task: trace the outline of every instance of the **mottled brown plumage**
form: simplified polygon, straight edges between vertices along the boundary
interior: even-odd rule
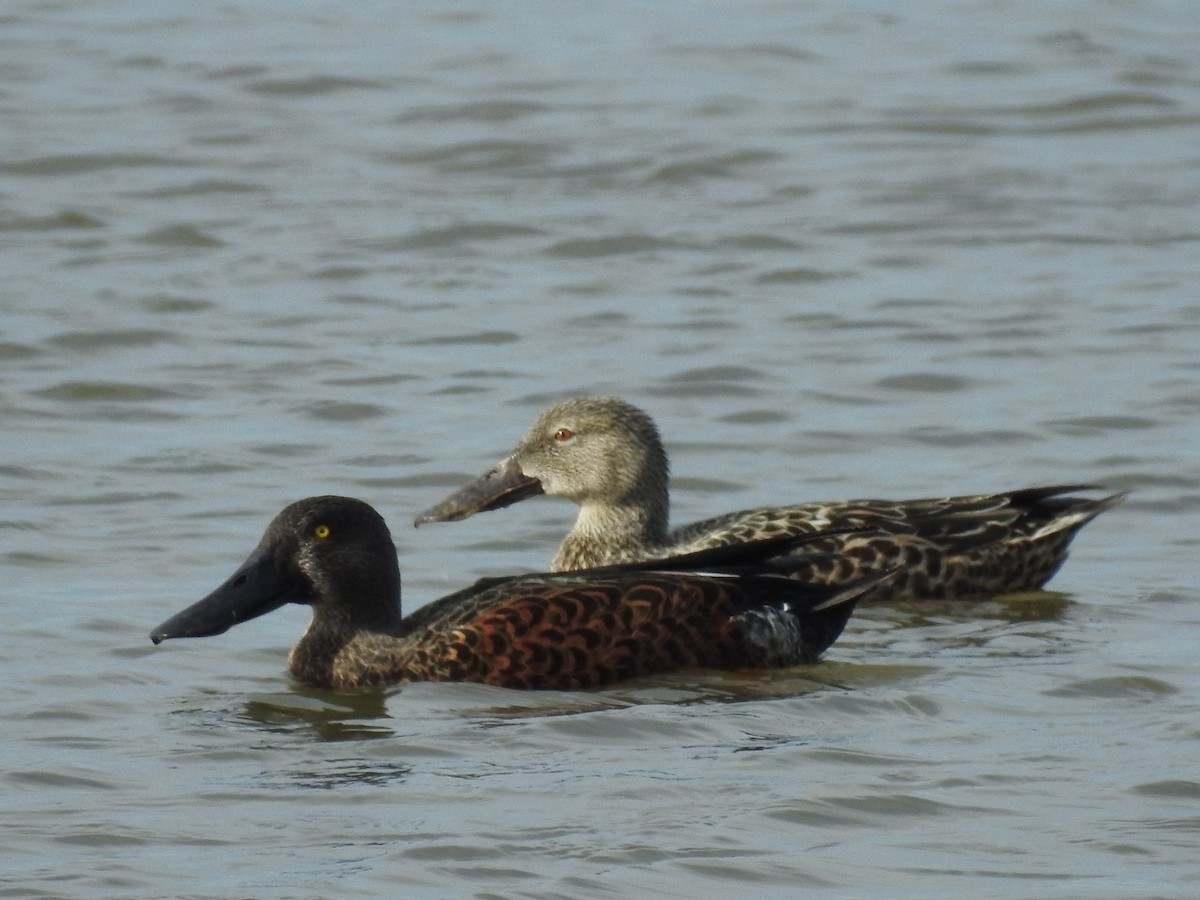
[[[885,601],[900,597],[969,599],[1042,587],[1064,561],[1069,543],[1085,523],[1120,500],[1121,494],[1095,499],[1062,495],[1092,488],[1087,485],[1040,487],[1002,493],[919,500],[857,500],[758,508],[733,513],[669,530],[668,460],[654,423],[646,413],[615,397],[566,400],[545,411],[513,451],[494,468],[418,517],[415,523],[456,520],[540,494],[567,497],[580,506],[578,519],[551,562],[552,572],[656,558],[779,535],[858,529],[805,544],[802,553],[825,552],[794,568],[797,579],[830,584],[898,567],[899,575],[876,586],[864,600]]]
[[[790,565],[766,561],[779,552],[780,542],[740,545],[647,565],[617,566],[582,573],[526,575],[489,579],[433,602],[403,619],[400,608],[400,579],[395,550],[383,518],[367,504],[348,498],[319,496],[290,505],[273,520],[255,552],[222,587],[152,631],[151,640],[212,635],[293,601],[313,606],[313,622],[290,655],[290,671],[304,683],[339,688],[417,680],[481,682],[520,688],[577,689],[684,667],[732,668],[782,666],[814,661],[840,634],[859,595],[874,583],[869,580],[837,587],[809,586],[790,577]],[[721,566],[718,572],[700,573],[695,566]]]

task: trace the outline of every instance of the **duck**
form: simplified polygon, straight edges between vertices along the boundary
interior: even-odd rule
[[[575,397],[551,406],[498,464],[416,517],[415,525],[459,520],[543,494],[572,500],[579,508],[577,519],[549,564],[552,572],[656,559],[782,535],[812,535],[803,547],[804,561],[792,567],[793,577],[809,583],[836,584],[897,568],[897,576],[878,582],[863,602],[886,602],[899,599],[971,600],[1040,589],[1064,563],[1070,541],[1085,524],[1123,499],[1120,492],[1092,500],[1077,493],[1102,489],[1088,484],[1033,487],[999,493],[906,500],[869,499],[768,506],[737,511],[672,529],[669,525],[669,461],[655,423],[645,411],[615,396]]]
[[[833,586],[805,584],[791,577],[788,563],[775,559],[783,545],[775,539],[643,564],[620,565],[573,573],[539,573],[487,578],[402,616],[398,557],[384,518],[364,500],[320,495],[289,504],[270,523],[255,550],[230,578],[201,600],[163,622],[149,635],[155,646],[168,639],[213,636],[293,602],[311,606],[312,622],[289,655],[289,671],[300,682],[320,688],[344,689],[418,681],[476,682],[519,689],[579,690],[684,668],[739,669],[775,668],[815,662],[843,631],[858,598],[875,580]]]

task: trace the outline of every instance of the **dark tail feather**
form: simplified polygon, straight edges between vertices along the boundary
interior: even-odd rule
[[[841,586],[839,590],[827,599],[813,607],[813,613],[850,603],[852,608],[862,596],[879,585],[891,580],[900,573],[901,568],[897,567],[880,574],[862,578]]]
[[[1122,491],[1096,500],[1068,497],[1050,499],[1043,501],[1042,506],[1052,515],[1049,521],[1032,536],[1036,539],[1063,532],[1074,533],[1100,514],[1121,502],[1127,495],[1129,491]]]
[[[789,578],[785,566],[773,566],[776,571],[744,575],[740,581],[744,589],[763,604],[741,616],[750,631],[749,638],[765,652],[771,665],[814,661],[839,638],[852,615],[860,597],[897,574],[899,569],[837,585],[816,585]]]
[[[1059,497],[1065,494],[1072,494],[1084,491],[1096,491],[1104,489],[1102,485],[1090,484],[1072,484],[1068,485],[1039,486],[1006,492],[1013,506],[1024,507],[1030,507],[1050,498]],[[1075,503],[1080,502],[1079,498],[1067,498],[1065,502]]]
[[[815,660],[841,636],[857,605],[858,600],[865,594],[880,584],[892,579],[900,570],[894,569],[880,575],[859,579],[847,585],[842,585],[836,593],[814,607],[803,623],[806,642],[811,649]]]

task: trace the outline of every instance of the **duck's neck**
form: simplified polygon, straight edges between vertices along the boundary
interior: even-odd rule
[[[552,571],[563,571],[638,560],[652,556],[668,544],[668,509],[664,498],[662,503],[600,504],[585,503],[581,507],[576,523],[561,545],[551,565]]]
[[[329,687],[342,686],[353,686],[361,680],[352,670],[356,669],[353,648],[364,641],[379,638],[386,640],[400,636],[404,629],[398,601],[357,608],[353,617],[346,615],[344,608],[316,606],[309,627],[290,653],[289,669],[296,678],[306,683]]]

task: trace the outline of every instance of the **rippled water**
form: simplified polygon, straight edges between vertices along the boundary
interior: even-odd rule
[[[5,742],[0,747],[0,897],[669,896],[1194,896],[1200,875],[1196,535],[1200,497],[1200,24],[1190,3],[545,4],[305,3],[261,5],[10,3],[0,15],[0,241],[6,278],[0,297],[0,470]],[[291,608],[215,639],[151,648],[147,629],[223,580],[284,503],[318,491],[355,494],[377,505],[394,526],[410,609],[484,574],[544,567],[573,510],[548,500],[414,533],[411,517],[493,461],[552,399],[615,392],[651,410],[672,453],[677,521],[770,501],[969,492],[1082,479],[1133,490],[1129,501],[1086,528],[1052,592],[973,604],[864,609],[821,665],[765,675],[687,673],[585,694],[525,694],[476,686],[425,685],[361,695],[308,691],[287,679],[284,660],[307,615]]]

